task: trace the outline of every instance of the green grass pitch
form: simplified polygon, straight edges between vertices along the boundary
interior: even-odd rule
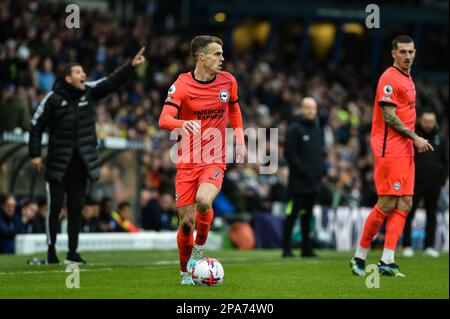
[[[319,258],[309,259],[300,258],[282,259],[280,250],[267,250],[239,251],[235,250],[207,251],[205,255],[218,259],[223,264],[225,272],[224,283],[219,287],[180,286],[179,279],[178,252],[174,250],[165,251],[154,250],[150,251],[116,252],[91,252],[81,254],[90,264],[80,267],[80,288],[66,288],[67,273],[64,265],[29,266],[25,262],[32,257],[43,257],[43,254],[30,256],[10,256],[0,255],[0,298],[152,298],[165,299],[169,298],[186,299],[204,298],[209,299],[232,299],[236,298],[251,299],[265,299],[358,298],[371,299],[402,298],[449,298],[449,260],[447,253],[438,258],[425,257],[419,252],[412,258],[397,257],[397,262],[407,278],[380,277],[380,288],[367,289],[364,278],[352,276],[348,263],[353,253],[336,252],[329,250],[318,250]],[[368,263],[377,263],[382,251],[374,251],[369,254]],[[66,254],[60,253],[59,258],[63,259]]]

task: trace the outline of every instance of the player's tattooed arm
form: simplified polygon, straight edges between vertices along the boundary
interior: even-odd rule
[[[383,106],[382,109],[382,115],[385,123],[393,129],[398,133],[403,136],[409,138],[413,140],[416,136],[416,134],[412,131],[407,128],[403,122],[399,119],[395,113],[395,107],[389,106]]]
[[[391,106],[386,106],[382,106],[382,115],[385,122],[388,125],[401,135],[409,138],[414,141],[414,145],[419,153],[430,151],[434,151],[433,146],[425,139],[419,136],[407,128],[401,120],[396,116],[395,111],[395,107]]]

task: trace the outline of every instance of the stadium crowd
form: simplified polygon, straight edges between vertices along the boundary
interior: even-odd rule
[[[138,228],[130,220],[130,203],[125,201],[118,202],[113,193],[100,196],[92,194],[83,212],[83,231],[137,231],[141,228],[158,230],[174,228],[175,205],[173,196],[175,167],[168,156],[172,143],[167,132],[159,130],[157,121],[168,89],[180,72],[191,70],[194,63],[189,55],[191,34],[175,33],[157,33],[143,17],[138,17],[126,25],[102,12],[82,12],[83,29],[68,29],[64,26],[66,13],[60,5],[23,1],[1,1],[0,6],[0,131],[28,131],[31,116],[64,66],[70,62],[80,61],[92,81],[108,74],[138,50],[141,45],[146,45],[147,64],[138,69],[134,78],[119,92],[102,101],[97,108],[97,137],[122,137],[130,139],[143,139],[152,145],[152,152],[143,155],[144,186],[141,192],[141,224]],[[339,66],[314,62],[302,65],[298,62],[278,63],[276,57],[259,54],[256,50],[242,54],[225,45],[225,69],[235,75],[238,81],[240,102],[245,128],[278,128],[278,171],[271,175],[259,175],[260,164],[229,165],[222,190],[216,201],[217,213],[271,211],[273,202],[285,202],[288,171],[283,155],[284,136],[288,123],[296,113],[301,99],[309,95],[318,101],[320,122],[324,132],[326,159],[326,172],[319,198],[320,204],[329,206],[348,205],[372,207],[377,199],[373,183],[373,162],[369,142],[371,120],[376,77],[370,77],[362,66],[348,64]],[[440,131],[448,146],[448,82],[439,85],[426,78],[415,79],[417,95],[417,109],[428,107],[435,110],[440,121]],[[15,201],[13,197],[3,196],[1,213],[16,232],[43,232],[45,201],[28,200],[20,205],[14,221],[10,212]],[[380,72],[387,66],[380,66]]]

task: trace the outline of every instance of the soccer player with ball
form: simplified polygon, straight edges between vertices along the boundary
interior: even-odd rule
[[[243,133],[242,118],[238,102],[238,89],[236,79],[228,72],[222,70],[223,59],[222,40],[212,36],[202,35],[194,38],[191,43],[191,52],[196,64],[195,69],[191,72],[180,74],[178,78],[169,89],[159,121],[160,128],[168,130],[178,130],[180,135],[176,178],[175,182],[176,200],[180,224],[177,236],[180,264],[181,285],[194,285],[191,273],[193,267],[202,259],[208,234],[213,218],[212,202],[220,191],[226,166],[225,141],[225,132],[229,118],[236,137],[236,162],[243,161],[246,151]],[[198,231],[194,242],[194,226]]]

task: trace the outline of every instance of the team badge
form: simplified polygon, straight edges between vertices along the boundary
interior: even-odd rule
[[[223,102],[228,102],[230,97],[230,95],[228,91],[226,90],[221,90],[219,94],[219,99]]]
[[[393,185],[395,191],[399,191],[401,187],[401,184],[399,182],[395,182]]]
[[[391,85],[386,85],[385,87],[384,85],[383,91],[385,94],[390,95],[393,93],[393,89]]]
[[[168,91],[168,94],[171,94],[175,93],[176,89],[175,85],[171,85],[171,86]]]

